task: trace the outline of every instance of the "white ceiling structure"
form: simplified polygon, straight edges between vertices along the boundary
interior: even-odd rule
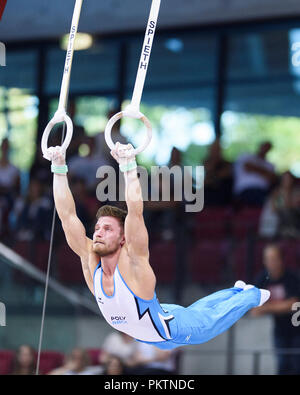
[[[276,18],[292,16],[300,16],[300,4],[298,0],[162,0],[158,28],[196,26],[217,23],[248,20],[260,18]],[[69,31],[75,0],[8,0],[7,5],[0,24],[0,42],[35,40],[58,37]],[[79,30],[84,32],[101,34],[140,30],[145,27],[152,0],[84,0]]]

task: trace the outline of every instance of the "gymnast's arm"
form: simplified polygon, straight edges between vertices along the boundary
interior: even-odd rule
[[[70,247],[81,259],[83,273],[87,284],[93,294],[93,279],[88,265],[89,259],[89,252],[92,247],[92,241],[88,238],[87,238],[85,229],[82,223],[77,216],[75,204],[68,182],[67,175],[63,174],[55,174],[54,172],[53,185],[54,200],[57,212],[62,224],[63,229],[66,237],[67,242]],[[65,160],[64,156],[61,152],[60,147],[56,147],[53,151],[52,163],[56,165],[65,165]]]
[[[149,242],[148,233],[144,222],[143,213],[143,202],[141,186],[137,174],[137,168],[124,172],[125,184],[125,199],[128,213],[126,217],[124,227],[126,244],[128,249],[128,253],[134,263],[139,263],[144,260],[149,261]],[[116,150],[112,151],[112,156],[117,160],[119,164],[122,164],[122,158],[119,157],[118,147],[128,149],[128,150],[133,149],[131,145],[122,145],[117,143]]]
[[[126,217],[124,226],[126,243],[128,248],[128,252],[131,257],[139,259],[144,258],[149,260],[149,239],[147,229],[144,222],[143,213],[143,201],[141,188],[137,173],[137,168],[129,171],[124,175],[125,179],[125,197],[128,213]]]

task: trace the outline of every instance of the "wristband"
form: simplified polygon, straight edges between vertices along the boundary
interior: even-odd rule
[[[125,172],[130,171],[136,168],[137,168],[137,164],[135,158],[134,160],[128,163],[123,165],[119,165],[120,170],[121,172]]]
[[[51,171],[56,174],[66,174],[68,171],[68,166],[66,165],[53,165],[52,163],[51,167]]]

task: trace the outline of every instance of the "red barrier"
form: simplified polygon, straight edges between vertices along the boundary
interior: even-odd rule
[[[1,19],[3,14],[7,1],[8,0],[0,0],[0,21]]]

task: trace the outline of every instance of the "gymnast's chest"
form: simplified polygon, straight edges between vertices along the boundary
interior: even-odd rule
[[[104,294],[108,296],[114,296],[115,286],[114,276],[108,276],[103,273],[102,276],[102,289]]]

